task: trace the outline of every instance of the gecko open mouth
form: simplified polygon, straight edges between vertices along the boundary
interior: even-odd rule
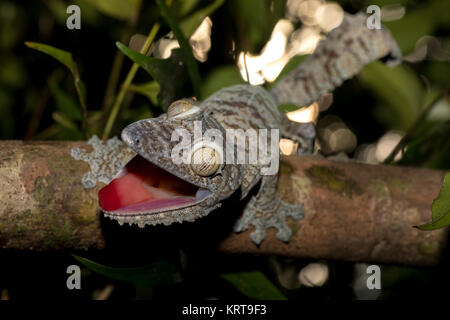
[[[173,175],[138,155],[133,158],[111,182],[100,190],[98,194],[99,203],[103,211],[110,213],[124,215],[128,215],[150,213],[155,213],[187,207],[199,203],[208,197],[212,193],[208,190],[194,185]]]

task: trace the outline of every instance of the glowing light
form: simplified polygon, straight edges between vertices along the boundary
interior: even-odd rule
[[[289,60],[285,55],[287,40],[293,30],[293,26],[291,22],[285,19],[280,19],[275,26],[270,39],[262,50],[260,55],[252,55],[241,52],[238,58],[238,65],[243,79],[254,85],[263,84],[266,80],[271,81],[275,80],[278,75]]]
[[[289,112],[287,113],[287,117],[292,121],[298,122],[301,123],[316,122],[319,112],[318,102],[314,102],[314,103],[307,107],[301,108],[295,111]]]
[[[288,0],[286,4],[286,16],[289,20],[294,21],[298,20],[298,15],[299,7],[301,3],[303,0]]]
[[[192,48],[194,57],[201,62],[205,62],[208,57],[208,53],[211,47],[211,34],[212,22],[210,18],[206,17],[195,31],[190,38],[189,42]]]
[[[378,142],[376,146],[376,157],[379,162],[383,162],[389,155],[393,150],[400,140],[401,140],[403,136],[404,135],[399,132],[394,131],[390,131],[381,137]],[[402,156],[402,152],[399,152],[394,159],[396,161],[400,160]]]
[[[291,37],[291,43],[290,41],[291,46],[289,54],[294,55],[305,54],[309,54],[313,52],[317,46],[319,41],[321,40],[320,32],[315,28],[309,27],[305,27],[301,29],[294,32]]]
[[[289,139],[280,139],[279,146],[282,154],[285,155],[291,155],[296,153],[297,152],[298,144],[293,141]]]
[[[331,132],[328,141],[329,146],[332,153],[341,152],[351,153],[355,148],[357,144],[357,140],[355,135],[347,128],[339,128],[336,130]]]
[[[318,9],[322,6],[323,2],[324,1],[318,0],[304,0],[306,1],[302,1],[298,7],[298,11],[297,14],[305,25],[313,26],[313,25],[317,24],[316,17],[316,13]]]
[[[403,5],[397,4],[393,4],[391,5],[387,5],[382,7],[381,10],[381,17],[382,21],[393,21],[401,19],[404,15],[406,11],[406,9]]]
[[[293,25],[290,21],[285,19],[280,19],[275,26],[270,39],[263,49],[261,55],[261,57],[263,60],[272,62],[282,58],[285,52],[287,41],[288,36],[292,33],[293,29]]]
[[[405,56],[404,56],[403,60],[412,63],[416,63],[421,61],[425,59],[427,55],[428,51],[428,47],[427,44],[420,44],[419,46],[419,42],[416,42],[416,46],[414,50]]]
[[[172,32],[170,32],[156,42],[154,52],[153,54],[156,58],[165,59],[169,58],[171,56],[171,52],[172,50],[180,47],[180,46],[177,40],[172,38],[174,37]]]
[[[128,46],[132,49],[136,51],[140,51],[144,44],[146,39],[146,36],[141,34],[134,34],[130,39]],[[150,51],[149,49],[149,52],[146,54],[148,55]]]
[[[315,13],[315,18],[319,26],[326,32],[328,32],[337,27],[342,23],[344,16],[344,12],[340,5],[335,2],[330,2],[320,6]]]
[[[310,287],[318,287],[324,285],[328,278],[329,274],[329,269],[327,265],[322,263],[310,263],[301,270],[298,277],[301,284]]]
[[[450,104],[448,100],[449,99],[443,98],[437,102],[428,115],[427,119],[433,121],[445,121],[450,120]]]
[[[331,115],[327,115],[320,120],[317,126],[317,130],[319,139],[321,152],[326,155],[333,154],[341,152],[350,153],[356,148],[357,144],[357,140],[356,136],[339,117]]]
[[[319,42],[322,38],[321,32],[328,32],[341,24],[344,16],[344,12],[340,5],[335,2],[328,3],[323,0],[288,0],[286,6],[286,15],[287,19],[282,19],[278,21],[272,33],[271,37],[259,55],[252,55],[247,53],[241,52],[238,57],[238,65],[243,79],[254,85],[259,85],[267,81],[271,82],[275,80],[289,60],[296,55],[310,54],[315,50]],[[293,22],[297,22],[300,18],[303,24],[302,28],[293,32]]]
[[[376,157],[376,146],[373,144],[362,144],[356,149],[355,153],[354,158],[365,163],[378,164],[379,162]]]
[[[243,79],[253,85],[257,85],[264,84],[265,80],[260,72],[264,65],[263,61],[258,56],[254,56],[241,52],[238,58],[238,66],[240,70],[241,75]]]
[[[426,56],[428,59],[442,61],[450,61],[450,53],[442,46],[441,41],[437,38],[433,36],[422,36],[416,43],[415,48],[426,47]]]
[[[269,82],[273,82],[278,76],[283,69],[284,67],[289,61],[290,60],[288,56],[285,56],[280,59],[274,62],[268,64],[261,70],[263,78]]]
[[[207,61],[208,53],[211,47],[211,34],[212,22],[210,18],[206,17],[199,26],[194,32],[189,39],[189,43],[192,49],[194,57],[201,62]],[[171,56],[172,50],[180,47],[178,40],[174,39],[174,36],[172,32],[170,32],[156,42],[153,54],[156,58],[165,59],[169,58]]]

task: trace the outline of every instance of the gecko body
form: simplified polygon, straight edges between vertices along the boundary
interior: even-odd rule
[[[193,221],[208,214],[220,206],[222,202],[236,192],[240,192],[242,199],[249,197],[250,189],[259,188],[248,200],[241,218],[237,222],[234,229],[237,233],[254,226],[254,231],[249,235],[256,244],[263,242],[267,228],[277,228],[277,238],[287,242],[292,235],[285,218],[301,219],[304,215],[303,206],[286,203],[280,199],[277,191],[278,173],[262,174],[264,163],[229,163],[222,158],[232,142],[227,140],[227,130],[279,130],[280,136],[298,142],[300,155],[312,152],[315,135],[314,125],[310,123],[293,123],[278,108],[279,104],[289,102],[302,106],[307,105],[338,86],[345,80],[353,76],[366,64],[389,54],[398,60],[401,52],[387,30],[368,30],[365,25],[365,14],[346,15],[341,26],[330,33],[328,38],[320,43],[315,53],[296,69],[279,81],[271,92],[261,87],[248,85],[237,85],[220,90],[202,102],[183,100],[175,102],[166,113],[157,118],[140,120],[127,126],[122,133],[122,140],[138,154],[117,177],[99,192],[100,205],[106,216],[122,223],[136,224],[140,226],[189,221]],[[187,162],[174,162],[173,151],[181,142],[174,138],[174,131],[188,132],[193,139],[189,139],[191,152]],[[212,130],[216,133],[207,145],[195,140],[196,131],[200,129],[203,135]],[[247,159],[255,152],[245,145],[241,146]],[[197,155],[201,155],[200,163],[194,163]],[[268,136],[267,145],[273,143]]]

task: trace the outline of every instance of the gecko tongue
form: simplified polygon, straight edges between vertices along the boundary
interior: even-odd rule
[[[196,202],[196,194],[199,188],[161,169],[140,156],[135,156],[125,167],[117,177],[99,191],[98,195],[101,208],[105,211],[110,212],[127,213],[131,214],[135,213],[157,211],[160,209],[183,207]]]

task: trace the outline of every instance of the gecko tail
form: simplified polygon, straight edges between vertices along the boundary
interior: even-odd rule
[[[278,104],[293,103],[299,106],[305,106],[315,101],[323,95],[332,91],[346,80],[352,78],[367,64],[373,61],[384,58],[387,65],[392,66],[399,64],[402,60],[401,50],[389,31],[385,28],[377,29],[369,29],[367,22],[368,17],[365,13],[361,12],[354,15],[346,14],[341,25],[329,33],[326,39],[322,40],[312,55],[299,66],[277,82],[271,93]]]

